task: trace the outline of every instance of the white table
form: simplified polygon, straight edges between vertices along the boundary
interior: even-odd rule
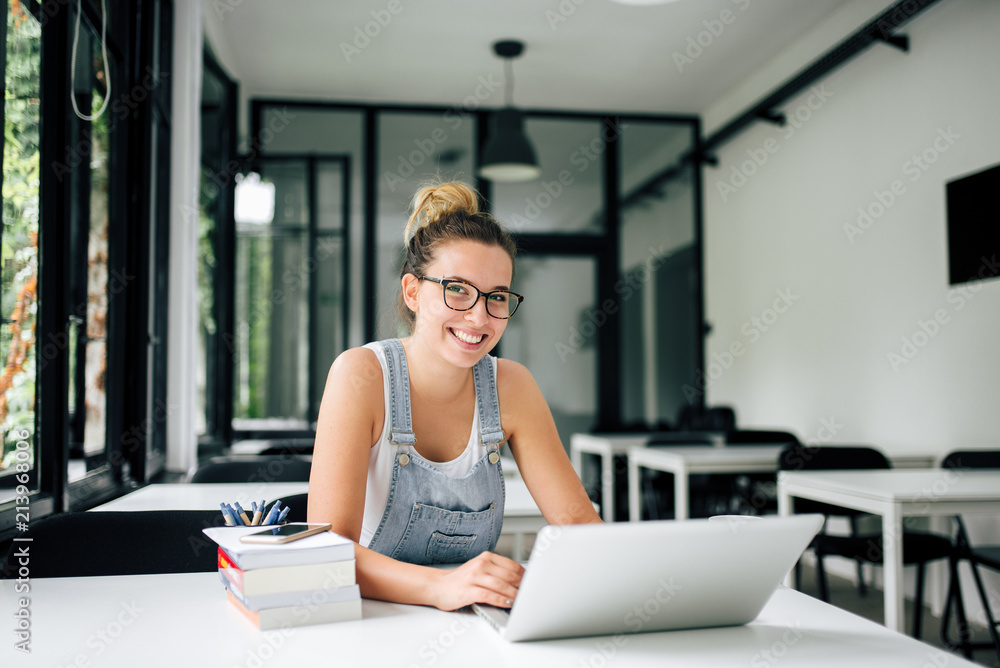
[[[363,600],[363,620],[260,632],[228,603],[216,573],[41,579],[31,581],[30,606],[31,654],[15,652],[11,628],[17,597],[11,594],[12,581],[0,583],[0,617],[7,626],[0,648],[0,666],[23,668],[48,668],[75,666],[113,668],[197,666],[289,668],[318,665],[464,668],[613,666],[623,668],[758,666],[921,668],[976,668],[975,664],[790,589],[779,588],[756,621],[742,627],[514,643],[506,642],[478,617],[467,611],[447,613],[432,608]]]
[[[792,514],[792,497],[816,500],[881,516],[883,533],[884,601],[886,627],[901,632],[904,621],[902,542],[904,517],[938,517],[969,513],[1000,513],[1000,471],[917,470],[893,470],[780,472],[778,476],[779,514]]]
[[[650,433],[606,434],[598,435],[579,433],[574,433],[570,439],[570,452],[571,462],[581,480],[583,476],[582,454],[592,454],[601,457],[601,516],[607,522],[615,522],[614,457],[618,455],[625,455],[631,447],[646,445]]]
[[[308,482],[269,483],[259,482],[255,483],[186,483],[150,484],[90,510],[93,511],[139,511],[162,510],[218,510],[221,503],[239,503],[245,509],[249,509],[252,502],[269,501],[308,492]]]
[[[781,445],[726,446],[721,448],[712,446],[656,447],[633,447],[628,449],[629,516],[631,521],[640,521],[642,509],[640,494],[640,467],[674,474],[675,518],[679,520],[689,519],[689,477],[694,474],[728,473],[732,474],[774,472],[778,467],[778,456],[785,446]]]
[[[250,508],[250,502],[263,499],[267,501],[307,492],[309,483],[303,482],[288,483],[227,483],[193,484],[189,483],[151,484],[112,501],[93,508],[92,511],[195,510],[217,510],[221,502],[231,503],[238,502],[245,508]],[[524,547],[525,535],[537,533],[546,522],[523,481],[519,477],[507,476],[504,480],[506,494],[502,532],[513,536],[512,557],[518,560],[526,558]]]

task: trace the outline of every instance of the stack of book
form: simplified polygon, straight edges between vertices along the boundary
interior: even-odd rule
[[[218,544],[218,571],[231,603],[262,630],[361,619],[361,599],[359,587],[356,583],[354,543],[340,535],[327,531],[284,544],[266,545],[240,542],[241,536],[262,531],[260,526],[212,527],[203,530],[206,535]]]

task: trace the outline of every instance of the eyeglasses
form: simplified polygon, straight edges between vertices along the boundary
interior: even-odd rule
[[[508,319],[514,314],[524,297],[508,290],[496,290],[482,293],[476,286],[464,281],[455,279],[443,279],[426,276],[420,276],[420,280],[428,280],[442,285],[445,305],[452,310],[465,311],[472,309],[481,297],[485,297],[486,311],[492,317],[499,319]]]

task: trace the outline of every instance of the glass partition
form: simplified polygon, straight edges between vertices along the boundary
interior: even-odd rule
[[[623,320],[621,334],[621,414],[623,424],[654,427],[673,421],[687,401],[681,387],[693,384],[701,341],[697,305],[700,301],[692,166],[681,158],[692,149],[692,133],[689,127],[654,122],[626,121],[621,128],[620,228],[621,304]]]
[[[464,122],[455,128],[455,119],[439,113],[397,113],[385,112],[378,115],[377,247],[376,251],[377,281],[377,296],[376,339],[406,335],[396,308],[399,286],[399,271],[403,257],[403,236],[411,198],[419,186],[433,179],[462,181],[474,184],[473,122]]]
[[[531,371],[550,407],[564,447],[568,449],[571,433],[590,431],[595,421],[596,407],[597,348],[594,337],[596,329],[591,316],[595,311],[596,260],[588,258],[521,255],[518,259],[513,289],[526,297],[510,321],[501,341],[503,357],[522,363]]]
[[[542,172],[538,179],[519,183],[493,183],[491,199],[493,214],[516,233],[550,233],[597,234],[603,232],[604,224],[602,192],[603,165],[608,135],[601,121],[551,118],[527,118],[525,128],[534,145]]]

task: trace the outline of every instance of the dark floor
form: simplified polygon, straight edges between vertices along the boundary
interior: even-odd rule
[[[866,595],[862,596],[854,583],[842,578],[831,575],[828,577],[831,603],[865,618],[882,623],[884,618],[882,591],[869,589]],[[940,618],[932,615],[930,609],[925,608],[922,623],[922,633],[921,640],[937,647],[944,647],[940,634]],[[986,666],[1000,668],[1000,659],[993,649],[975,651],[973,661]],[[809,595],[817,596],[815,571],[806,565],[803,569],[803,582],[801,590]],[[913,603],[907,599],[905,608],[906,622],[905,628],[909,631],[912,619]],[[988,634],[985,628],[976,627],[973,632],[974,639],[988,641]],[[957,637],[952,621],[951,638]]]

